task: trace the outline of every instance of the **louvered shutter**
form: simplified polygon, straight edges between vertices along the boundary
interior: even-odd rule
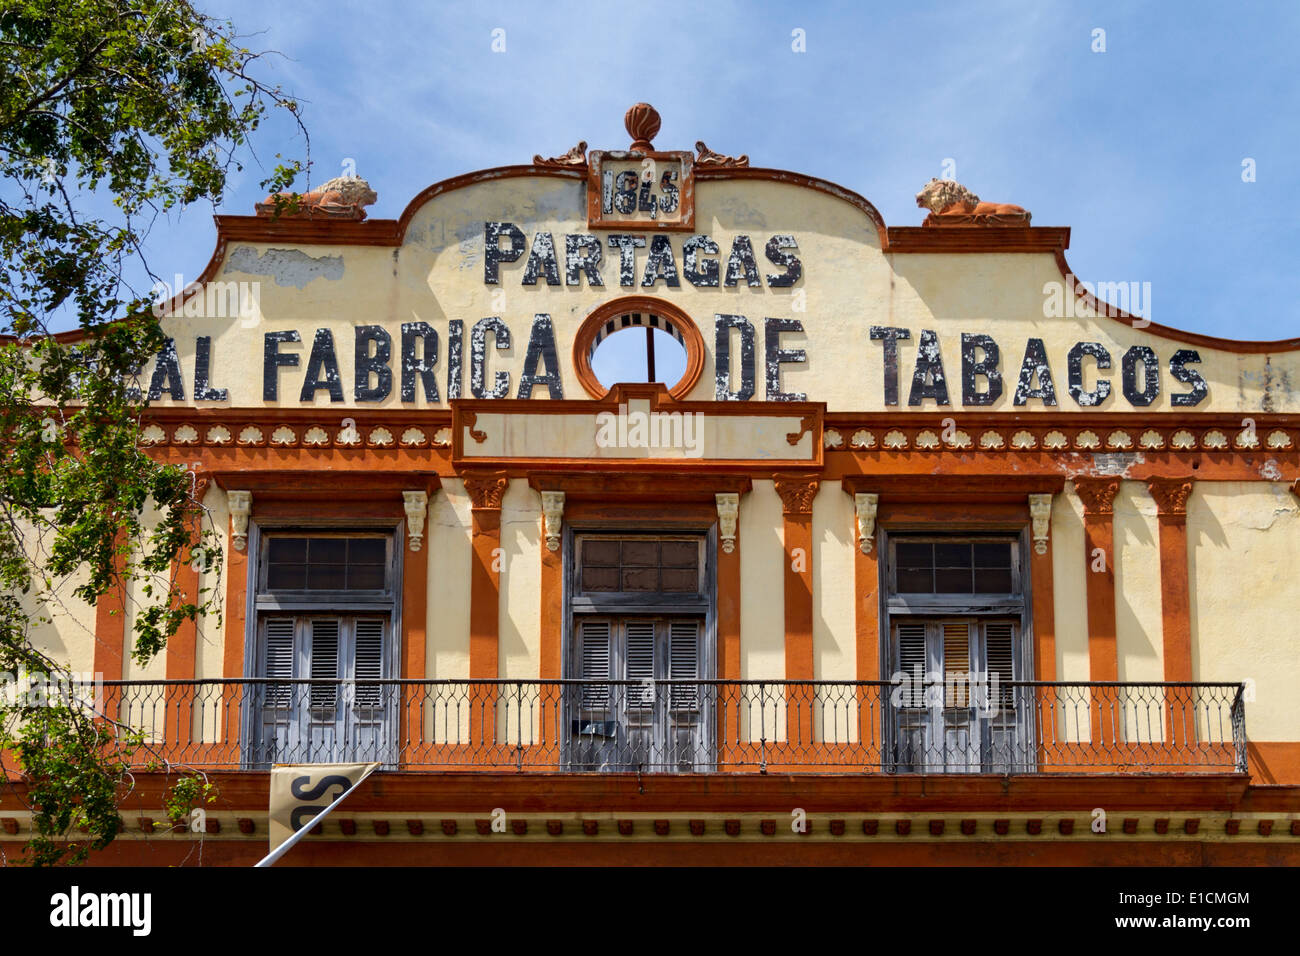
[[[385,623],[382,619],[358,619],[355,625],[355,651],[354,678],[357,682],[356,693],[356,703],[358,707],[376,708],[380,706],[382,687],[378,684],[361,683],[368,680],[377,680],[383,677],[383,651]]]
[[[694,681],[700,678],[699,665],[700,661],[699,646],[700,622],[692,620],[672,620],[669,626],[669,679],[675,681]],[[671,696],[671,708],[676,711],[694,711],[699,709],[699,686],[694,684],[672,685]]]
[[[579,623],[578,634],[578,671],[583,682],[581,696],[583,710],[608,711],[610,690],[608,682],[611,678],[611,623],[603,620],[584,620]]]
[[[968,687],[968,678],[970,671],[970,625],[965,622],[944,622],[942,626],[942,654],[944,685],[944,699],[946,707],[963,707],[970,706]]]
[[[629,620],[624,623],[625,639],[625,678],[628,682],[626,704],[629,712],[647,712],[652,705],[654,700],[653,681],[657,675],[655,669],[655,647],[656,627],[654,621],[640,620]]]
[[[922,623],[906,623],[897,625],[897,669],[905,674],[913,683],[913,694],[918,695],[923,693],[924,685],[915,682],[925,680],[928,667],[926,639],[926,626]],[[917,698],[913,703],[919,707],[921,698]]]
[[[339,678],[339,641],[340,623],[338,619],[312,619],[310,623],[311,632],[310,653],[310,676],[312,680],[335,680]],[[334,684],[312,684],[310,698],[312,708],[333,708],[336,703],[338,686]]]
[[[991,683],[995,675],[998,682],[998,697],[996,703],[1000,709],[1014,709],[1015,695],[1011,682],[1016,680],[1015,652],[1016,648],[1015,632],[1016,628],[1014,623],[1006,621],[994,621],[985,624],[985,638],[986,670],[989,676],[991,694]]]
[[[266,621],[265,633],[264,677],[291,681],[294,676],[294,652],[295,618],[271,618]],[[267,706],[286,709],[292,701],[292,686],[287,684],[267,684],[265,701]]]

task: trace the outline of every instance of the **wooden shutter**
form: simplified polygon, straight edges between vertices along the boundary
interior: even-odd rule
[[[965,622],[943,622],[942,627],[942,666],[945,690],[945,707],[964,707],[970,705],[967,679],[970,672],[970,625]]]
[[[672,620],[669,625],[669,679],[675,681],[683,680],[694,681],[700,678],[700,666],[699,641],[700,623],[694,620]],[[671,692],[671,709],[693,711],[699,709],[699,686],[689,685],[673,685]]]
[[[362,684],[367,680],[377,680],[383,678],[383,648],[386,623],[381,619],[358,619],[355,626],[355,656],[354,677],[358,684],[356,690],[356,706],[376,708],[381,704],[381,686],[377,684]]]
[[[312,680],[334,680],[339,678],[339,641],[340,623],[337,618],[330,619],[317,618],[310,620],[311,638],[309,651],[310,659],[309,672]],[[310,698],[312,708],[331,708],[335,706],[337,695],[337,685],[329,684],[318,685],[312,684]]]
[[[592,710],[607,710],[609,706],[609,686],[606,682],[611,679],[611,630],[609,620],[583,620],[578,625],[578,672],[583,682],[581,697],[583,709]]]
[[[992,621],[984,625],[985,637],[986,670],[989,676],[990,684],[995,674],[998,681],[999,707],[1004,708],[1014,708],[1015,694],[1011,682],[1017,679],[1016,654],[1016,624],[1008,621]]]
[[[294,676],[294,654],[295,618],[269,618],[265,625],[264,677],[291,681]],[[267,706],[282,708],[290,706],[292,699],[292,686],[288,684],[269,684],[266,689],[265,701]]]
[[[655,648],[656,628],[655,621],[632,619],[624,622],[625,646],[625,679],[631,682],[627,688],[626,705],[630,712],[647,712],[654,702],[653,683],[657,675],[655,665],[656,661]]]
[[[926,639],[926,625],[922,623],[904,623],[897,626],[897,669],[907,675],[909,679],[915,680],[918,674],[924,681],[928,669]],[[924,688],[914,687],[914,692],[921,692]]]

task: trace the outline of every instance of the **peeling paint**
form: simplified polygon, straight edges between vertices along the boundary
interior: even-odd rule
[[[268,249],[260,256],[252,246],[239,246],[230,254],[224,272],[271,276],[277,286],[293,286],[301,290],[309,283],[318,278],[336,281],[344,278],[344,261],[342,255],[332,255],[313,257],[297,249]]]

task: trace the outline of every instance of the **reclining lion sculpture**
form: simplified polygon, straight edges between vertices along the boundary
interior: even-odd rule
[[[915,197],[918,206],[931,211],[924,221],[925,226],[959,224],[1002,225],[1028,225],[1032,215],[1024,208],[1015,205],[985,202],[967,188],[954,181],[934,178],[930,180]]]
[[[354,176],[343,176],[329,180],[316,189],[303,194],[298,198],[296,210],[291,211],[288,207],[280,214],[281,218],[302,219],[322,218],[361,221],[367,217],[363,207],[377,202],[377,194],[364,179]],[[267,217],[276,215],[276,196],[287,198],[293,195],[290,191],[269,195],[255,206],[257,216]]]

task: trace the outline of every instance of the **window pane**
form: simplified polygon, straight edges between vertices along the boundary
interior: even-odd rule
[[[581,580],[581,586],[584,591],[614,591],[618,590],[619,574],[618,568],[604,568],[587,566],[582,569]]]
[[[313,538],[309,540],[308,557],[309,563],[334,563],[343,564],[346,560],[347,539],[339,538]]]
[[[1013,589],[1013,580],[1010,568],[982,568],[975,571],[975,592],[980,593],[1011,593]]]
[[[896,546],[896,555],[899,568],[913,569],[932,567],[933,562],[933,546],[929,543],[905,542],[899,541]]]
[[[622,562],[624,566],[653,567],[659,565],[659,543],[655,541],[623,540],[622,545]]]
[[[897,590],[901,593],[930,593],[933,589],[933,583],[932,572],[928,569],[912,570],[914,569],[899,568],[896,573]]]
[[[386,562],[386,540],[381,538],[358,538],[349,540],[348,562],[352,564],[376,564],[381,565]]]
[[[304,538],[274,537],[268,540],[268,560],[272,563],[303,563],[306,558],[307,540]]]
[[[966,542],[958,543],[938,543],[934,545],[936,567],[951,568],[969,568],[971,564],[971,544]]]
[[[347,584],[348,590],[383,590],[385,582],[385,567],[381,565],[355,565],[348,568]]]
[[[268,566],[267,585],[268,590],[303,589],[306,585],[306,566],[302,564],[271,564]]]
[[[698,564],[699,547],[695,542],[685,541],[664,541],[662,545],[662,563],[664,567],[696,568]]]
[[[937,593],[954,593],[967,594],[972,592],[972,575],[969,568],[937,568],[935,572],[935,587]]]
[[[581,559],[584,566],[593,566],[616,567],[619,563],[619,544],[618,540],[600,539],[587,539],[583,542]]]
[[[307,585],[308,590],[343,590],[345,586],[345,566],[341,564],[313,564],[308,566]]]
[[[987,568],[1011,568],[1011,546],[1009,542],[982,542],[974,544],[974,562],[976,567]]]
[[[622,591],[655,591],[658,587],[658,568],[629,568],[625,567],[622,572]]]
[[[699,586],[698,581],[698,571],[693,568],[664,568],[661,573],[662,579],[662,590],[677,592],[696,592]]]

